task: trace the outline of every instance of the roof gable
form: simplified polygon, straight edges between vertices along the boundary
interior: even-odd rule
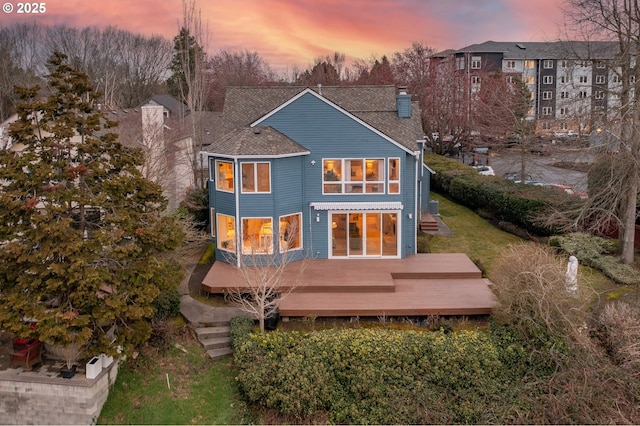
[[[263,122],[294,103],[299,99],[307,95],[312,96],[348,117],[355,122],[368,129],[387,141],[409,153],[413,154],[417,148],[416,139],[410,141],[406,140],[402,142],[396,140],[390,136],[363,119],[348,111],[310,88],[307,88],[285,102],[250,124],[251,127],[260,125]],[[389,111],[370,111],[365,113],[371,119],[377,118],[379,122],[383,122],[389,118]],[[395,113],[398,123],[404,119],[397,118]],[[358,103],[352,102],[353,106]]]

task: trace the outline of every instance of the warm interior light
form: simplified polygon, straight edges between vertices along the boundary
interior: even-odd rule
[[[333,229],[337,228],[338,224],[337,226],[337,222],[333,221],[332,223],[332,227]]]

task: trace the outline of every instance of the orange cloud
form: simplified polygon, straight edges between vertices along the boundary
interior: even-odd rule
[[[557,0],[446,0],[221,0],[211,1],[199,0],[196,5],[210,32],[208,50],[213,53],[220,49],[256,51],[272,66],[281,69],[295,65],[305,68],[317,57],[336,52],[345,53],[349,59],[367,59],[404,50],[416,41],[437,49],[458,48],[492,39],[525,41],[551,39],[556,33],[556,24],[561,17]],[[112,26],[149,35],[162,35],[171,40],[178,32],[182,16],[182,0],[47,0],[47,13],[37,16],[30,16],[0,13],[0,26],[33,18],[46,25],[89,26]]]

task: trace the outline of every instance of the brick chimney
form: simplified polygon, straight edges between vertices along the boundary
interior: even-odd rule
[[[401,118],[411,118],[411,95],[407,93],[407,88],[403,86],[398,88],[399,92],[396,96],[396,102],[398,117]]]

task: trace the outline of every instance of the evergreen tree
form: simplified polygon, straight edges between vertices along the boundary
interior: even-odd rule
[[[190,82],[196,78],[195,74],[202,66],[206,60],[206,56],[202,48],[198,43],[196,39],[187,28],[182,27],[178,35],[174,39],[174,53],[170,68],[172,74],[167,81],[170,94],[182,100],[187,100],[190,92]]]
[[[175,288],[181,277],[181,268],[168,256],[182,241],[182,232],[174,219],[161,216],[166,203],[159,185],[143,178],[140,171],[143,159],[140,151],[123,146],[108,129],[116,124],[106,121],[102,113],[91,106],[97,97],[86,75],[71,68],[65,55],[55,52],[48,61],[50,96],[41,98],[39,86],[16,89],[20,99],[17,121],[11,125],[12,150],[0,150],[0,306],[0,328],[24,337],[32,337],[65,347],[77,345],[90,354],[114,353],[118,347],[128,351],[148,338],[151,330],[149,321],[154,312],[151,302],[163,291]]]

